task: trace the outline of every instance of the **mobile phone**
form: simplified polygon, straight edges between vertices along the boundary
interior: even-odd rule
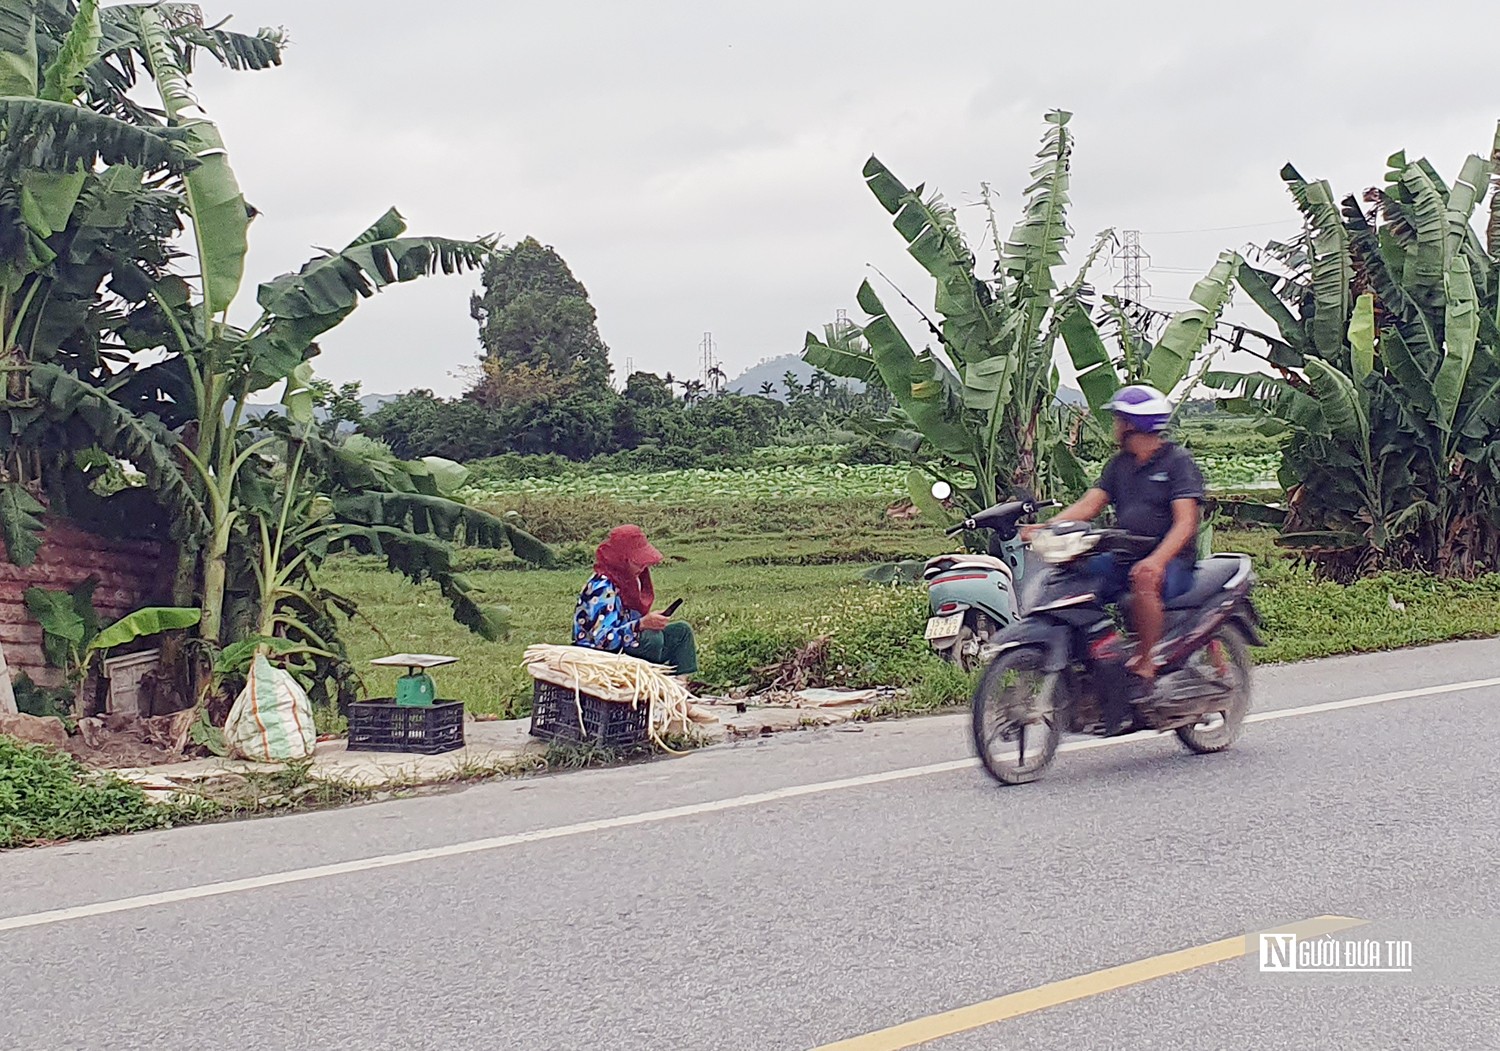
[[[682,604],[683,600],[680,598],[673,601],[663,612],[663,616],[671,617]]]

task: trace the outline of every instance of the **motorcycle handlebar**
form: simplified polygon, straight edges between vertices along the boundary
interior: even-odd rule
[[[954,536],[960,533],[981,528],[995,529],[1010,525],[1041,510],[1060,506],[1057,501],[1036,502],[1032,500],[1007,502],[995,505],[967,518],[959,524],[945,531],[947,536]],[[1013,519],[1008,523],[1003,523],[1006,518]],[[992,518],[996,521],[985,521]]]

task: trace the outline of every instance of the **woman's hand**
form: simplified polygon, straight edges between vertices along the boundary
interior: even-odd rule
[[[642,616],[639,623],[641,630],[648,631],[662,631],[670,622],[670,618],[661,613],[653,612]]]

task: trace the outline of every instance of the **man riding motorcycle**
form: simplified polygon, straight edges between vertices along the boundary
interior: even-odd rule
[[[1107,580],[1099,601],[1112,604],[1130,592],[1129,617],[1139,647],[1127,667],[1139,680],[1142,691],[1149,691],[1158,672],[1152,653],[1165,632],[1165,603],[1191,589],[1196,562],[1196,544],[1205,492],[1203,475],[1187,451],[1163,438],[1174,408],[1163,393],[1143,384],[1122,388],[1107,406],[1114,418],[1114,435],[1120,450],[1106,466],[1098,483],[1056,517],[1056,521],[1090,522],[1113,503],[1120,528],[1137,535],[1158,538],[1157,548],[1133,563],[1117,553],[1096,554],[1092,570]],[[1126,733],[1128,718],[1122,710],[1115,712],[1116,730]],[[1022,539],[1030,540],[1043,525],[1023,527]]]

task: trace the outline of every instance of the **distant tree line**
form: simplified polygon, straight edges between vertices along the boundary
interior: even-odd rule
[[[853,413],[886,411],[891,400],[883,390],[859,392],[821,372],[805,382],[788,372],[780,400],[771,383],[754,392],[711,394],[702,380],[635,372],[616,391],[608,356],[587,291],[556,251],[529,237],[494,256],[483,271],[483,289],[470,302],[482,349],[472,386],[459,398],[440,398],[429,390],[414,390],[387,403],[361,422],[362,431],[387,443],[398,456],[413,458],[432,454],[466,462],[505,454],[554,455],[578,461],[627,452],[643,466],[690,466],[710,458],[733,457],[784,438],[830,431],[835,419]]]

